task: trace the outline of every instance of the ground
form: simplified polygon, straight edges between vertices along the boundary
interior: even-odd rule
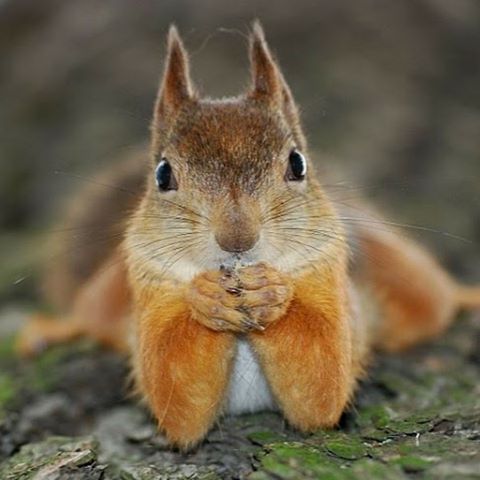
[[[12,350],[12,332],[22,313],[8,308],[0,316],[0,478],[7,480],[41,479],[70,480],[227,479],[274,480],[285,479],[471,479],[480,477],[480,341],[478,316],[460,319],[444,338],[403,355],[378,355],[367,379],[361,385],[354,405],[344,417],[338,429],[303,436],[289,428],[276,413],[266,413],[223,419],[196,451],[184,454],[170,450],[155,430],[154,424],[147,412],[129,393],[127,363],[114,353],[103,351],[86,342],[49,350],[33,361],[17,361]]]

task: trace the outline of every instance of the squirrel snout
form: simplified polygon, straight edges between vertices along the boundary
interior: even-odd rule
[[[251,211],[248,212],[243,209],[237,209],[224,213],[218,216],[216,223],[215,234],[215,240],[222,250],[233,253],[238,253],[245,252],[253,248],[259,239],[259,225]]]
[[[216,233],[215,238],[221,249],[227,252],[236,253],[246,252],[254,247],[258,240],[258,232],[248,231],[237,231],[227,232],[222,230],[222,231]]]

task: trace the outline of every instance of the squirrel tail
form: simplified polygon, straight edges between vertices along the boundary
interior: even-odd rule
[[[470,286],[458,285],[456,293],[456,297],[459,308],[464,309],[480,309],[480,286]]]

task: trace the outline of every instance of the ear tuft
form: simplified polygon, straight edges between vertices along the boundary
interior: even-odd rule
[[[169,29],[167,43],[167,49],[165,69],[158,96],[155,114],[158,120],[167,120],[163,117],[173,114],[181,108],[182,103],[192,99],[194,95],[192,84],[190,78],[188,56],[176,27],[172,24]]]
[[[168,43],[167,43],[169,47],[175,42],[179,43],[180,44],[182,43],[180,37],[178,30],[175,24],[173,22],[169,27],[168,35],[167,39]]]
[[[253,85],[253,92],[254,96],[265,96],[269,97],[273,100],[280,94],[281,86],[281,79],[278,69],[266,42],[263,28],[259,20],[254,20],[252,27],[252,32],[250,38],[250,51],[251,69]]]
[[[253,20],[252,25],[252,36],[262,42],[265,42],[265,35],[263,27],[259,19],[258,18]]]
[[[263,102],[273,108],[281,111],[292,129],[297,144],[299,148],[305,148],[305,139],[301,129],[298,110],[290,90],[267,44],[263,28],[259,20],[255,20],[252,25],[252,31],[250,37],[250,52],[251,70],[253,87],[250,95],[253,100]]]

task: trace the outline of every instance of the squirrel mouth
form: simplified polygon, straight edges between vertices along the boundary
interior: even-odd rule
[[[221,261],[219,266],[220,270],[224,270],[229,271],[235,270],[237,268],[243,267],[251,265],[255,263],[250,257],[247,253],[233,253]]]
[[[243,266],[242,257],[243,256],[239,253],[233,253],[228,256],[225,260],[220,263],[220,270],[224,270],[226,271],[233,270],[236,268]]]

